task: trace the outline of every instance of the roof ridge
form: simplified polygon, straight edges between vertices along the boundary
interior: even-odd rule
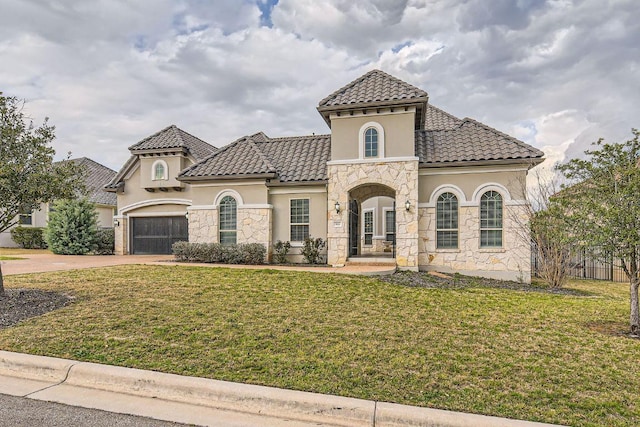
[[[251,146],[253,150],[254,150],[269,169],[270,172],[276,172],[277,174],[277,170],[272,163],[257,145],[252,139],[249,138],[244,141]]]
[[[279,137],[269,138],[269,142],[277,140],[289,139],[298,138],[316,138],[329,137],[332,135],[329,133],[327,134],[313,134],[309,135],[289,136],[285,136]]]
[[[129,151],[130,150],[135,146],[140,144],[148,140],[157,136],[173,127],[174,128],[176,128],[175,124],[172,124],[153,134],[148,136],[128,147]]]
[[[218,148],[200,138],[174,125],[170,126],[174,128],[175,128],[184,144],[188,146],[188,142],[184,140],[184,138],[182,134],[185,134],[215,149],[217,149]]]
[[[541,155],[545,155],[542,151],[524,142],[499,130],[469,117],[465,117],[459,127],[462,127],[465,123],[469,122],[473,124],[477,125],[491,132],[493,132],[525,148],[530,151],[540,153]]]
[[[103,164],[96,161],[88,157],[82,157],[83,161],[87,161],[92,163],[105,169],[107,169],[112,172],[116,173],[116,171],[112,169],[107,166],[103,165]]]
[[[323,104],[331,98],[337,95],[341,92],[343,92],[349,89],[366,78],[371,74],[381,70],[373,69],[352,81],[341,87],[336,90],[329,95],[322,99],[319,103],[319,106]]]
[[[428,98],[428,93],[424,90],[414,85],[381,70],[377,69],[373,69],[336,90],[320,101],[317,108],[322,113],[337,108],[343,108],[347,106],[387,103],[396,104],[406,102],[414,102],[418,101],[425,102]],[[328,120],[327,116],[324,120]]]
[[[439,112],[444,114],[451,118],[461,121],[463,120],[456,116],[430,103],[428,103],[428,108],[432,108],[438,111]]]
[[[181,171],[177,176],[182,176],[187,172],[193,169],[197,166],[218,155],[226,151],[232,147],[238,144],[244,137],[242,137],[218,149],[214,152]]]

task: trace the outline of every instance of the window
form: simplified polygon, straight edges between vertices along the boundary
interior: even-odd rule
[[[438,198],[436,209],[436,247],[439,249],[458,249],[458,201],[456,196],[449,192],[441,194]]]
[[[162,160],[158,160],[153,164],[152,169],[152,180],[167,180],[168,178],[168,168],[166,163]]]
[[[502,220],[503,216],[502,197],[497,191],[488,191],[481,196],[480,207],[480,248],[487,248],[502,247]]]
[[[30,212],[26,212],[19,214],[19,218],[18,221],[19,225],[32,225],[32,211],[28,211]]]
[[[360,128],[358,133],[359,151],[359,159],[369,159],[374,160],[378,158],[384,158],[385,154],[385,132],[381,124],[374,121],[371,121],[363,124]]]
[[[374,216],[374,210],[368,210],[364,212],[364,242],[365,245],[373,245]]]
[[[395,210],[385,210],[385,240],[391,242],[395,244]]]
[[[290,202],[290,241],[304,241],[309,235],[309,199],[292,199]]]
[[[219,232],[220,236],[219,240],[221,244],[226,245],[237,244],[237,233],[236,229],[237,219],[237,202],[232,196],[226,196],[222,198],[219,207]]]
[[[364,154],[365,158],[374,157],[378,157],[378,133],[377,129],[371,127],[366,129],[365,134],[365,147]]]

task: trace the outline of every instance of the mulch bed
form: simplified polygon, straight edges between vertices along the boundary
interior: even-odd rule
[[[73,299],[69,296],[55,292],[35,289],[5,289],[5,295],[0,297],[0,329],[14,325],[23,320],[33,317],[42,315],[65,306]]]
[[[580,296],[586,296],[591,294],[586,292],[567,288],[556,288],[537,286],[533,284],[529,284],[512,281],[505,281],[487,278],[466,276],[457,274],[450,274],[419,272],[401,271],[390,275],[380,277],[380,279],[388,283],[404,286],[413,287],[446,289],[485,288],[491,288],[508,289],[520,291],[549,293],[554,294]]]

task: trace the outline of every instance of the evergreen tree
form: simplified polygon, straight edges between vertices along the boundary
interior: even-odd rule
[[[94,204],[85,198],[59,201],[54,204],[54,210],[50,213],[47,227],[45,233],[45,237],[51,251],[56,254],[69,255],[83,255],[96,250],[98,243],[98,237],[97,214]]]

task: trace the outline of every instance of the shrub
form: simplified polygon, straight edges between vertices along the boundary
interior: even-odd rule
[[[252,243],[248,244],[241,245],[244,256],[244,260],[243,264],[263,264],[266,257],[266,249],[264,245],[256,243]]]
[[[291,247],[290,241],[283,242],[279,239],[274,245],[274,262],[281,264],[287,262],[287,255]]]
[[[321,238],[317,238],[307,237],[304,241],[303,247],[301,252],[306,262],[310,264],[319,264],[323,261],[320,252],[326,245],[325,241]]]
[[[10,233],[12,238],[15,243],[26,249],[45,249],[47,246],[44,236],[44,228],[38,227],[25,227],[19,226],[11,229]]]
[[[50,213],[49,221],[44,234],[50,250],[55,254],[72,255],[82,255],[96,250],[98,246],[97,241],[97,235],[98,231],[97,222],[97,214],[94,204],[84,198],[82,199],[65,200],[56,202],[54,206],[54,210]]]
[[[233,264],[263,264],[266,254],[266,249],[264,245],[255,243],[250,244],[228,245],[222,245],[218,243],[201,243],[177,242],[172,245],[173,253],[177,261],[186,262],[220,263]]]
[[[115,233],[113,228],[100,228],[97,232],[97,247],[94,252],[99,255],[113,255],[114,251],[115,243]]]

